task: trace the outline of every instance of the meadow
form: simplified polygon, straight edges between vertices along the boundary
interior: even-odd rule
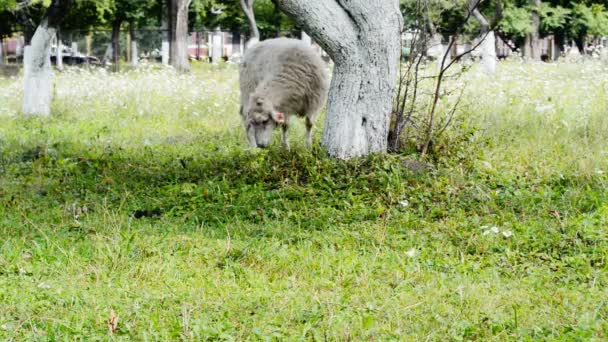
[[[467,86],[457,117],[424,167],[411,168],[420,157],[413,151],[348,161],[330,160],[319,146],[321,119],[312,151],[305,148],[303,124],[291,132],[292,152],[283,151],[277,135],[269,150],[248,151],[238,114],[238,77],[235,66],[197,66],[188,76],[150,67],[114,75],[101,69],[69,69],[56,75],[52,118],[23,118],[19,113],[22,79],[0,78],[0,340],[430,340],[603,340],[608,338],[608,66],[599,62],[532,64],[511,61],[499,64],[498,76],[491,80],[473,68],[458,81]],[[117,316],[117,324],[110,329],[107,320]]]

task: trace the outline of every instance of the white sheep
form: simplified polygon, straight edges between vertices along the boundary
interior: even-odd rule
[[[269,146],[274,128],[281,126],[283,131],[283,145],[289,150],[287,135],[291,117],[295,115],[305,117],[307,132],[307,146],[312,146],[312,131],[317,115],[325,103],[328,89],[328,79],[325,62],[321,58],[310,46],[299,40],[283,38],[262,41],[249,48],[244,56],[240,68],[241,114],[251,148]]]

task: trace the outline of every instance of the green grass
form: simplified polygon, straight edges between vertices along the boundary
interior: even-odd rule
[[[434,165],[428,172],[411,172],[402,163],[417,156],[390,155],[345,162],[329,159],[317,145],[311,152],[304,148],[302,124],[292,132],[293,152],[283,151],[277,139],[269,150],[248,152],[238,115],[237,76],[234,67],[199,67],[189,76],[151,69],[116,75],[72,69],[57,75],[52,119],[24,119],[19,116],[20,79],[0,80],[0,271],[0,340],[462,340],[603,340],[607,338],[608,176],[607,69],[599,64],[522,65],[512,62],[501,65],[497,81],[489,81],[473,72],[464,77],[469,86],[457,123],[438,145]],[[111,309],[120,317],[114,335],[107,331]]]

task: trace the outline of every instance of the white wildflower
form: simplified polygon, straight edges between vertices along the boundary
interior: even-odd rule
[[[404,253],[407,257],[412,258],[416,257],[418,254],[418,252],[416,248],[413,248]]]
[[[48,284],[43,282],[43,283],[38,284],[38,286],[37,287],[41,289],[48,290],[46,289],[50,289],[52,288],[51,285]]]

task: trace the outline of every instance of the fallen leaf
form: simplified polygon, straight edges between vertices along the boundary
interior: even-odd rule
[[[549,214],[559,220],[561,220],[561,216],[557,211],[551,210],[550,209]]]
[[[110,334],[112,334],[116,331],[118,322],[118,317],[114,310],[112,309],[110,313],[110,317],[108,320],[108,327]]]

